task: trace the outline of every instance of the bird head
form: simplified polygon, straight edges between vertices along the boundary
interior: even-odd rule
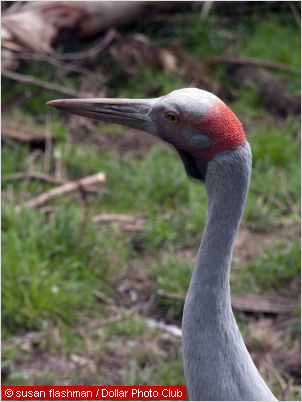
[[[218,153],[231,151],[246,143],[245,135],[241,124],[233,112],[216,96],[206,91],[193,88],[188,88],[174,91],[164,96],[152,99],[70,99],[49,101],[48,105],[67,112],[104,121],[138,129],[144,131],[160,138],[174,146],[183,161],[187,174],[191,177],[198,180],[205,180],[208,164]]]

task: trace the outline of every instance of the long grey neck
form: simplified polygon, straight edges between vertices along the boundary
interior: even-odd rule
[[[233,248],[245,205],[250,181],[251,171],[251,156],[249,147],[241,147],[240,150],[233,151],[233,154],[220,154],[208,166],[206,182],[206,186],[208,198],[208,209],[206,225],[199,250],[191,284],[199,287],[202,291],[204,301],[213,312],[226,312],[230,307],[230,298],[229,275]]]
[[[183,342],[184,366],[188,392],[191,400],[275,400],[255,367],[242,339],[231,309],[229,278],[230,268],[233,248],[248,193],[251,173],[251,148],[247,145],[229,153],[218,154],[207,166],[206,186],[208,195],[208,212],[205,230],[202,239],[185,304],[183,316]]]

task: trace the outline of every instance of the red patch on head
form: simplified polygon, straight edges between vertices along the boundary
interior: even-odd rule
[[[217,100],[213,107],[213,109],[197,128],[203,133],[207,135],[211,138],[211,143],[210,147],[198,151],[202,156],[205,162],[209,162],[217,153],[224,151],[236,149],[239,145],[245,145],[247,142],[242,125],[236,116],[221,100]]]

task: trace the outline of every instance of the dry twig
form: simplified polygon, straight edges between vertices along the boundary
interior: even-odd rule
[[[17,52],[19,53],[14,53],[10,58],[16,60],[40,61],[48,63],[56,67],[64,70],[73,72],[78,73],[91,78],[100,82],[104,82],[105,80],[103,76],[94,72],[89,69],[82,67],[69,63],[64,63],[58,60],[54,57],[50,55],[44,54],[31,54],[21,53]],[[86,93],[86,97],[90,97],[90,95]]]
[[[143,225],[145,221],[145,214],[138,214],[134,216],[122,214],[113,214],[103,213],[103,214],[95,216],[92,219],[94,223],[116,222],[121,224],[122,229],[127,232],[135,232],[143,230]]]
[[[242,87],[250,88],[255,91],[260,95],[263,102],[268,109],[274,113],[285,117],[291,114],[301,114],[301,98],[300,94],[289,92],[282,82],[274,77],[264,68],[257,68],[251,65],[233,65],[230,72],[230,76],[234,84],[239,87],[244,86]]]
[[[217,56],[204,60],[205,63],[211,64],[215,64],[224,63],[236,65],[246,65],[258,67],[262,67],[283,71],[294,73],[300,73],[300,70],[289,66],[285,64],[281,63],[255,59],[250,59],[222,56]]]
[[[87,49],[83,51],[75,53],[67,53],[61,54],[58,56],[60,60],[73,60],[71,61],[78,60],[84,60],[93,58],[99,55],[100,51],[101,52],[112,42],[116,35],[116,31],[114,28],[110,28],[109,30],[104,37],[101,38],[101,40],[97,40],[96,43]]]
[[[181,337],[182,335],[182,330],[175,325],[165,324],[167,323],[157,321],[151,318],[147,319],[146,320],[147,324],[152,328],[160,329],[161,330],[169,333],[177,337]]]
[[[25,141],[41,142],[45,142],[47,140],[54,140],[54,135],[35,129],[31,127],[27,127],[16,122],[12,121],[2,120],[1,125],[1,130],[3,135],[9,137]]]
[[[56,198],[75,191],[77,190],[81,190],[81,188],[89,186],[93,184],[100,183],[105,183],[106,178],[104,173],[101,172],[94,175],[86,177],[77,181],[68,182],[60,186],[43,193],[36,197],[24,203],[24,207],[28,209],[32,209],[41,206],[50,201]],[[20,212],[21,208],[20,206],[16,206],[16,212]]]
[[[93,217],[93,219],[92,219],[94,223],[105,222],[112,222],[112,221],[124,223],[133,223],[137,222],[137,218],[136,216],[121,214],[114,214],[104,213]]]
[[[2,180],[7,181],[24,179],[28,178],[32,179],[36,179],[55,184],[63,184],[67,182],[66,180],[59,179],[47,174],[41,172],[33,171],[26,171],[24,172],[18,172],[11,174],[6,175],[2,177]]]
[[[29,84],[44,88],[53,91],[58,92],[64,95],[74,97],[80,98],[84,98],[88,96],[87,95],[86,93],[82,93],[78,91],[73,90],[72,88],[68,88],[54,83],[50,83],[38,79],[28,75],[24,75],[14,72],[7,70],[2,70],[2,75],[8,78],[22,83]]]
[[[234,310],[245,311],[259,313],[285,314],[290,312],[295,304],[291,300],[285,297],[277,296],[247,295],[240,295],[232,294],[231,297],[231,303]]]

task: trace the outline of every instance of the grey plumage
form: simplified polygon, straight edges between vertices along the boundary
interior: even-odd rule
[[[223,153],[216,156],[209,164],[205,183],[208,196],[208,212],[206,225],[186,300],[183,317],[183,349],[185,374],[190,400],[234,400],[238,401],[245,400],[257,401],[264,400],[270,401],[276,399],[266,385],[255,366],[249,354],[243,341],[232,312],[230,298],[229,275],[233,248],[247,196],[250,179],[252,158],[249,145],[228,153]]]
[[[198,89],[189,88],[175,91],[157,99],[134,100],[128,99],[122,100],[110,99],[64,100],[50,101],[49,105],[68,112],[140,129],[161,138],[173,145],[181,157],[188,175],[198,180],[205,181],[208,198],[208,214],[205,228],[185,303],[182,328],[183,332],[184,369],[190,400],[257,400],[261,401],[276,400],[257,370],[246,348],[238,328],[231,308],[229,278],[233,248],[247,196],[250,181],[252,160],[250,147],[245,138],[241,125],[235,115],[214,95]]]

